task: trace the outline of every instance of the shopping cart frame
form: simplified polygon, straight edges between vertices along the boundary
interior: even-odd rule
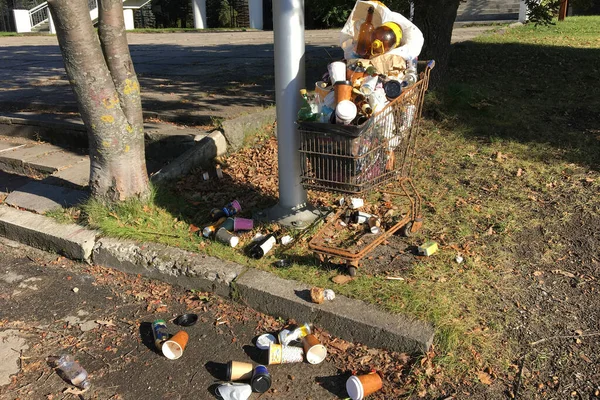
[[[428,88],[431,69],[435,66],[435,61],[429,60],[417,83],[403,91],[401,95],[372,117],[369,125],[350,128],[346,131],[335,126],[300,125],[302,169],[301,179],[304,188],[355,196],[365,196],[375,192],[392,196],[407,197],[410,205],[402,216],[377,235],[363,234],[363,245],[345,248],[332,242],[329,234],[345,228],[339,221],[349,208],[343,207],[313,236],[308,245],[322,263],[337,257],[346,263],[350,275],[355,275],[361,259],[398,231],[407,236],[417,232],[422,226],[421,204],[422,199],[411,178],[419,133],[425,92]],[[386,190],[385,186],[393,186],[392,190]],[[401,133],[401,137],[393,133]]]

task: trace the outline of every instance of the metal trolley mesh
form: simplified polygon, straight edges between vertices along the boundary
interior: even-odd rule
[[[420,120],[424,94],[427,88],[429,76],[429,69],[416,84],[406,90],[396,99],[362,125],[358,126],[349,126],[310,122],[298,122],[300,138],[301,170],[301,181],[305,188],[352,194],[361,194],[393,179],[410,176],[415,148],[415,141]]]

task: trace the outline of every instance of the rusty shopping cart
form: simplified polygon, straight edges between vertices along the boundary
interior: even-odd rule
[[[402,91],[401,95],[360,126],[350,126],[308,122],[299,122],[302,184],[305,188],[362,197],[379,194],[383,205],[382,211],[385,215],[381,222],[381,231],[376,235],[367,230],[351,231],[343,219],[349,212],[348,206],[340,208],[310,240],[309,247],[323,263],[335,258],[344,261],[351,276],[355,275],[361,259],[395,233],[399,231],[407,236],[417,231],[422,226],[421,207],[421,198],[411,178],[424,95],[428,87],[430,71],[436,63],[430,60],[414,85]],[[402,206],[394,208],[392,199],[403,199]]]

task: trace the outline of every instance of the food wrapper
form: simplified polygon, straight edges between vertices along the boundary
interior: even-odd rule
[[[379,73],[387,73],[394,70],[405,70],[405,60],[410,60],[418,57],[422,49],[424,42],[424,38],[422,32],[409,20],[399,13],[394,12],[378,1],[365,1],[359,0],[356,3],[346,23],[341,31],[340,40],[340,45],[344,51],[344,58],[347,60],[355,60],[360,58],[354,53],[354,43],[359,31],[361,25],[366,17],[369,7],[374,7],[373,24],[376,28],[386,22],[396,22],[402,29],[403,33],[400,46],[382,55],[374,57],[362,65],[373,65]]]

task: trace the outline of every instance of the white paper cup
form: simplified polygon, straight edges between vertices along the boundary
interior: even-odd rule
[[[242,383],[227,383],[222,385],[221,385],[216,388],[216,393],[224,399],[222,400],[247,400],[252,394],[252,389],[251,385]]]
[[[372,108],[374,113],[378,112],[379,111],[384,108],[387,102],[387,99],[385,95],[385,91],[381,88],[374,90],[368,97],[368,101]]]
[[[338,81],[342,81],[346,80],[346,66],[345,62],[340,61],[336,61],[329,64],[328,67],[329,74],[332,85]]]
[[[339,103],[336,107],[336,123],[339,124],[348,125],[353,121],[357,114],[357,107],[352,101],[348,100],[344,100]]]
[[[350,200],[352,209],[356,209],[360,208],[364,206],[364,200],[361,198],[351,198]]]
[[[263,334],[258,337],[256,341],[256,347],[260,349],[261,350],[268,350],[271,344],[276,343],[276,337],[270,334]]]
[[[361,92],[366,96],[368,96],[376,90],[376,86],[378,82],[378,77],[377,75],[375,76],[366,76],[363,80],[363,82],[361,86]]]

